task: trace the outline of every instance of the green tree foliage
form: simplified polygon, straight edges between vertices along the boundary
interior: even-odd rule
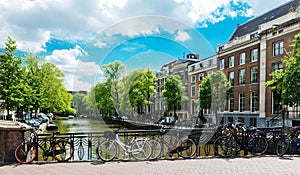
[[[116,111],[113,103],[113,99],[111,93],[111,83],[108,81],[107,81],[103,83],[97,83],[95,87],[95,99],[97,107],[100,111],[103,117],[113,115],[115,115]]]
[[[168,76],[164,85],[164,89],[162,92],[163,96],[166,98],[166,102],[168,106],[168,110],[172,110],[171,109],[175,112],[173,113],[176,114],[176,110],[181,108],[181,103],[187,99],[187,97],[185,93],[185,88],[182,84],[180,76],[176,75],[171,75],[169,76]]]
[[[71,102],[71,106],[76,110],[78,116],[79,115],[80,115],[86,112],[86,106],[85,101],[84,99],[86,95],[78,93],[77,93],[73,95],[73,98]]]
[[[279,70],[274,71],[270,75],[273,79],[267,82],[266,81],[266,86],[271,88],[274,91],[282,95],[282,99],[281,104],[294,105],[299,105],[300,89],[300,34],[296,34],[298,35],[295,35],[294,40],[292,46],[293,46],[293,50],[288,53],[289,57],[284,57],[283,62],[285,68],[283,71]]]
[[[69,112],[74,114],[76,111],[71,108],[71,103],[72,96],[63,85],[64,73],[54,65],[55,64],[42,62],[36,55],[29,53],[26,56],[24,60],[20,57],[15,55],[17,51],[16,41],[8,37],[5,49],[2,50],[0,56],[0,94],[1,98],[4,102],[1,107],[8,111],[16,110],[20,112],[34,111],[37,112],[39,108],[41,111],[48,112]]]
[[[102,66],[104,74],[107,79],[106,85],[110,86],[111,98],[112,96],[113,103],[118,114],[119,115],[121,107],[121,104],[124,92],[123,90],[124,85],[122,81],[125,70],[125,65],[123,64],[119,61],[115,61],[115,62],[110,63]]]
[[[24,91],[26,88],[24,85],[24,80],[25,68],[22,64],[22,58],[18,56],[15,56],[17,49],[16,41],[9,37],[8,37],[7,41],[5,44],[6,47],[1,51],[0,56],[0,95],[2,100],[4,100],[1,107],[3,109],[7,109],[7,111],[8,115],[10,110],[14,110],[21,107],[24,102],[24,96],[23,98]]]
[[[199,104],[201,109],[211,109],[216,112],[219,108],[223,106],[227,96],[227,92],[230,92],[231,90],[230,84],[225,75],[222,71],[217,71],[212,74],[208,76],[205,77],[201,82],[199,89]]]
[[[151,102],[150,99],[151,95],[155,92],[155,84],[154,82],[155,76],[150,69],[149,67],[148,70],[142,69],[137,69],[133,71],[127,76],[126,81],[126,85],[130,86],[129,87],[128,89],[129,95],[129,100],[132,107],[138,114],[142,114],[148,112],[150,112],[150,106]]]
[[[211,108],[212,98],[212,92],[210,84],[210,80],[209,76],[206,76],[201,82],[201,84],[199,86],[199,97],[198,99],[200,108],[203,109],[209,109]]]
[[[26,111],[31,111],[34,109],[38,109],[40,106],[41,92],[40,88],[41,89],[42,80],[41,71],[38,58],[37,56],[31,53],[27,53],[25,61],[26,65],[25,83],[27,87],[25,92],[26,98],[25,96],[26,99],[23,106],[23,110]]]
[[[56,112],[70,112],[74,113],[74,109],[71,109],[71,104],[72,96],[63,85],[63,83],[64,75],[62,71],[57,68],[54,64],[47,62],[41,65],[41,72],[42,82],[40,86],[41,94],[40,108],[46,111],[51,112],[49,111]]]
[[[84,97],[84,101],[86,108],[86,110],[92,113],[96,113],[96,114],[100,112],[98,109],[96,102],[95,96],[96,92],[95,94],[95,87],[97,86],[93,86],[88,94]]]

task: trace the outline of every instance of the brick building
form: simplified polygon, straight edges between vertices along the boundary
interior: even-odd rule
[[[200,61],[195,63],[188,66],[188,88],[187,86],[189,100],[188,107],[189,114],[193,116],[197,116],[199,111],[198,99],[199,97],[199,86],[204,77],[205,77],[213,72],[217,70],[217,58],[216,56],[212,56],[201,60]],[[208,111],[204,111],[205,114],[210,114],[210,112]]]
[[[276,123],[277,118],[281,120],[282,114],[282,106],[279,104],[280,96],[265,86],[266,82],[271,79],[270,74],[273,70],[283,69],[282,60],[292,48],[291,46],[294,36],[300,32],[300,13],[299,0],[293,0],[274,9],[241,25],[238,26],[227,43],[218,46],[216,55],[217,57],[217,68],[223,71],[234,88],[233,93],[229,94],[228,100],[226,102],[224,110],[219,112],[224,116],[225,122],[237,119],[247,124],[255,126],[276,125],[283,123]],[[300,117],[291,112],[288,117],[291,119]],[[288,111],[297,107],[286,107]],[[292,121],[288,119],[286,124]]]
[[[195,54],[188,54],[187,53],[186,58],[178,58],[170,62],[165,64],[161,67],[160,71],[156,73],[156,75],[157,79],[155,80],[156,86],[156,92],[153,106],[152,108],[155,112],[155,116],[161,116],[165,113],[164,112],[168,111],[167,106],[165,103],[164,97],[162,95],[162,91],[164,88],[164,84],[168,75],[180,75],[183,86],[188,87],[188,66],[199,61],[199,55]],[[180,118],[187,118],[188,112],[188,101],[184,101],[186,102],[183,102],[180,109],[178,110],[176,115]],[[170,115],[174,116],[170,110],[169,117]],[[186,89],[186,94],[188,93],[188,89]]]

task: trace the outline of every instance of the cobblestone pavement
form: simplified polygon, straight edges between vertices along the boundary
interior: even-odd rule
[[[279,175],[293,175],[300,174],[300,157],[286,156],[284,158],[272,157],[265,157],[241,158],[230,159],[210,158],[204,158],[184,160],[164,160],[154,161],[132,162],[110,162],[106,163],[96,162],[82,162],[52,163],[34,163],[26,165],[15,164],[3,165],[0,166],[0,175],[21,175],[25,174],[60,175],[58,174],[67,175],[142,175],[175,175],[179,174],[196,175],[202,174],[225,175],[239,174],[248,175],[266,174]]]

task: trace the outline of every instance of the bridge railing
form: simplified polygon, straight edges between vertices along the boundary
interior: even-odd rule
[[[74,145],[75,150],[73,155],[72,161],[100,161],[96,151],[99,143],[105,140],[104,132],[78,132],[74,133],[59,133],[61,134],[55,138],[60,139],[66,139],[71,141]],[[197,145],[197,151],[195,157],[200,157],[215,156],[214,152],[213,143],[217,136],[217,128],[203,128],[191,129],[185,128],[180,130],[181,134],[185,134],[188,135],[194,139]],[[177,142],[177,137],[178,129],[165,129],[165,134],[161,134],[159,129],[155,130],[122,130],[118,131],[119,136],[123,142],[127,142],[131,139],[133,135],[138,135],[138,137],[161,137],[165,142],[170,143],[167,145],[173,145]],[[49,139],[51,134],[38,134],[38,140],[41,145],[49,145],[50,143]],[[281,128],[276,128],[270,127],[268,128],[259,128],[264,132],[266,136],[270,133],[274,134],[274,140],[277,134],[281,132]],[[128,160],[132,159],[121,149],[117,149],[119,150],[118,154],[117,159],[122,160]],[[177,155],[170,155],[163,151],[161,159],[167,159]],[[40,154],[37,161],[49,161],[54,160],[50,158],[44,159]],[[271,154],[274,153],[273,147],[271,150]],[[38,152],[42,155],[41,151]]]

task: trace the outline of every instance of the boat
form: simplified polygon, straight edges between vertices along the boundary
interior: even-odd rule
[[[49,123],[46,128],[46,130],[57,130],[58,128],[58,126],[54,123]]]

